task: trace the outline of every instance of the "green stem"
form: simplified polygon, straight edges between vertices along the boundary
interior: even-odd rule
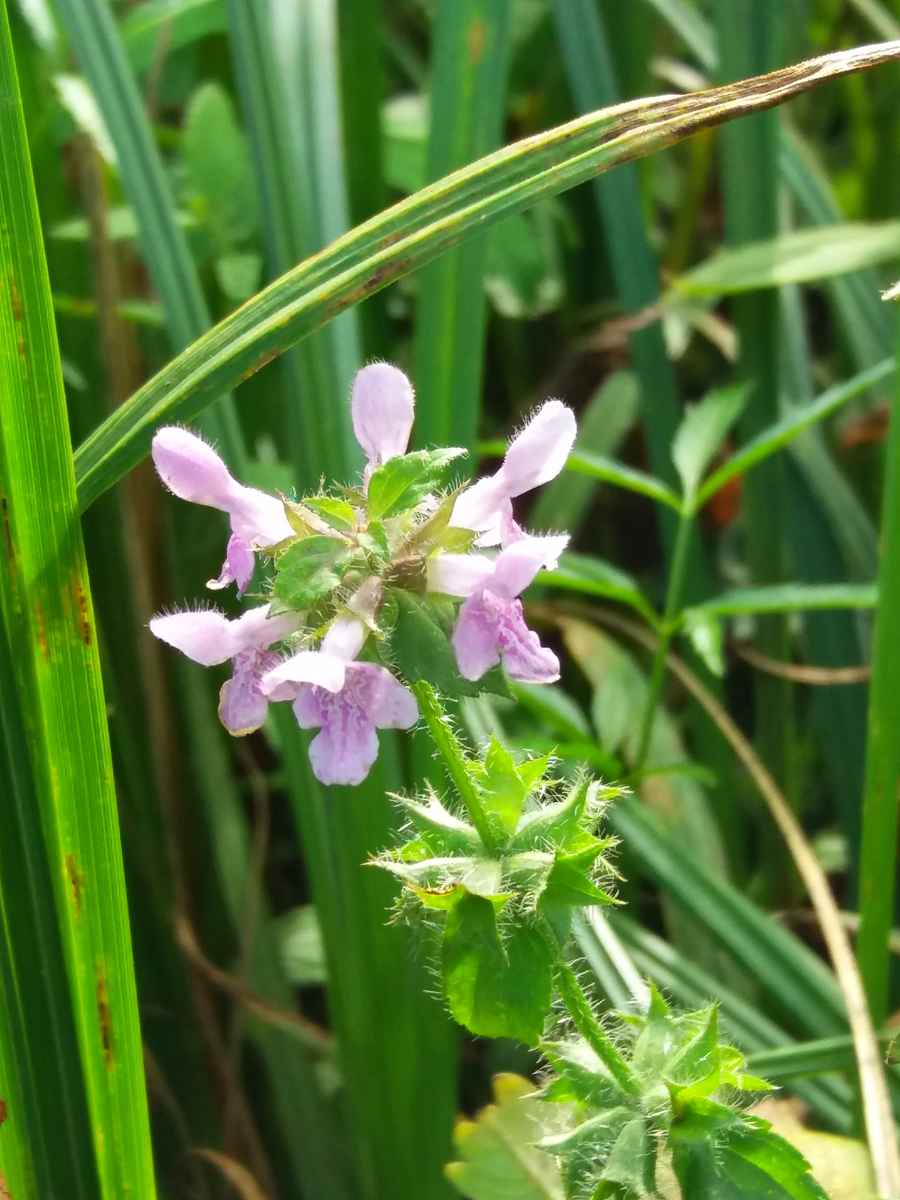
[[[443,761],[444,765],[464,804],[474,826],[487,850],[492,851],[497,848],[497,839],[482,803],[478,788],[471,776],[466,755],[449,722],[448,717],[431,685],[422,679],[411,685],[418,701],[420,712],[427,726],[434,744]]]
[[[633,767],[633,772],[639,772],[645,763],[649,749],[655,715],[660,698],[667,654],[675,629],[675,620],[678,613],[684,586],[694,514],[689,498],[685,498],[677,530],[662,622],[662,632],[654,658],[647,700],[643,717],[638,751]]]
[[[562,1000],[578,1032],[590,1045],[622,1090],[631,1095],[637,1094],[639,1089],[630,1068],[613,1044],[594,1015],[591,1005],[571,967],[561,961],[557,966],[557,983]]]

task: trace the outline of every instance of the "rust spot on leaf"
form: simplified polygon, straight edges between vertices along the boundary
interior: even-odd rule
[[[265,352],[242,374],[241,379],[243,381],[251,377],[272,361],[279,356],[280,351],[276,348]]]
[[[24,359],[26,358],[26,347],[24,334],[20,333],[17,340],[17,350],[20,357]]]
[[[104,967],[102,963],[97,967],[96,1000],[102,1047],[105,1062],[108,1069],[112,1068],[114,1064],[114,1054],[109,997],[108,986]]]
[[[85,881],[83,873],[79,871],[77,859],[74,854],[70,853],[65,856],[64,862],[67,881],[72,902],[77,915],[81,914],[83,885]]]
[[[86,646],[90,646],[92,641],[92,630],[89,615],[89,611],[86,591],[82,581],[77,575],[73,581],[73,591],[76,609],[76,623],[80,638]]]
[[[9,282],[10,298],[13,315],[16,321],[19,322],[23,321],[24,312],[20,293],[18,287],[17,281],[14,275],[10,275]]]
[[[8,1107],[7,1103],[4,1099],[0,1098],[0,1127],[4,1124],[8,1117]]]
[[[476,18],[470,27],[467,36],[469,60],[472,65],[476,66],[480,63],[485,51],[487,40],[487,30],[483,20]]]
[[[12,1194],[8,1186],[4,1175],[0,1172],[0,1200],[12,1200]]]
[[[50,654],[43,608],[40,601],[35,601],[34,608],[34,613],[37,625],[37,631],[38,641],[42,657],[49,662]]]

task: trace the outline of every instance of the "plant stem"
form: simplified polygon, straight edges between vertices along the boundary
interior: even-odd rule
[[[563,961],[557,965],[557,983],[562,1000],[579,1034],[585,1039],[601,1060],[622,1090],[632,1095],[638,1093],[638,1087],[628,1065],[619,1053],[595,1017],[591,1005],[571,967]]]
[[[445,767],[463,802],[474,826],[487,850],[492,851],[497,848],[497,839],[482,803],[478,788],[470,773],[466,755],[449,722],[447,714],[442,706],[434,689],[423,679],[411,685],[417,699],[421,714],[427,725],[433,742],[444,763]]]
[[[663,616],[662,633],[654,657],[646,706],[643,717],[638,751],[633,767],[634,772],[639,772],[645,763],[649,749],[654,720],[661,693],[667,655],[674,631],[674,623],[678,612],[684,585],[694,514],[689,498],[685,498],[677,530]]]

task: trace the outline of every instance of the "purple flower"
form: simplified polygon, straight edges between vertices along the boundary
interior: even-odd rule
[[[451,522],[453,526],[479,532],[478,546],[502,545],[507,546],[524,535],[512,516],[512,499],[553,479],[562,470],[576,437],[576,422],[573,412],[558,400],[549,400],[541,406],[519,434],[510,443],[500,468],[494,475],[483,478],[460,494],[455,504]]]
[[[155,616],[150,622],[150,630],[156,637],[177,649],[202,666],[213,666],[232,660],[232,676],[221,688],[218,712],[221,721],[232,735],[241,736],[253,732],[265,722],[269,702],[260,685],[262,676],[279,662],[278,657],[268,648],[297,631],[299,620],[294,614],[270,616],[268,604],[248,610],[239,618],[231,620],[216,610],[208,609]]]
[[[541,645],[537,634],[526,626],[519,594],[532,582],[539,569],[554,567],[568,542],[568,535],[538,536],[523,535],[492,560],[481,556],[447,554],[435,556],[428,564],[428,586],[431,591],[468,597],[460,609],[453,635],[453,644],[458,667],[464,678],[475,682],[501,660],[511,678],[525,682],[548,683],[559,678],[559,663],[555,653]]]
[[[293,535],[279,500],[257,489],[243,485],[234,479],[217,453],[202,439],[180,427],[164,427],[157,431],[152,444],[152,456],[158,473],[164,484],[179,498],[218,509],[230,516],[231,535],[227,544],[226,555],[219,577],[206,585],[212,589],[220,589],[235,581],[240,595],[246,590],[253,572],[255,550],[275,545]]]
[[[414,393],[412,385],[404,373],[389,363],[379,362],[363,367],[355,376],[352,388],[351,408],[354,433],[368,460],[364,475],[365,486],[375,469],[389,460],[406,453],[414,418]]]
[[[324,784],[358,785],[366,778],[378,754],[377,728],[410,728],[419,717],[415,697],[385,668],[374,663],[353,661],[368,635],[364,623],[352,617],[343,617],[334,622],[318,651],[301,651],[269,670],[261,684],[263,692],[273,700],[292,699],[295,716],[301,728],[321,730],[310,744],[310,759],[314,774]]]

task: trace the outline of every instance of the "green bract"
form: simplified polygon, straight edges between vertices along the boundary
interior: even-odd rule
[[[434,920],[440,931],[443,984],[453,1017],[477,1035],[513,1037],[532,1045],[538,1042],[550,1007],[554,965],[567,942],[572,908],[613,902],[607,889],[615,874],[605,855],[616,839],[595,836],[605,801],[618,791],[581,777],[564,790],[549,776],[549,756],[518,762],[495,738],[477,760],[465,754],[445,721],[442,740],[449,743],[453,778],[466,806],[442,800],[431,788],[423,798],[394,797],[407,816],[411,837],[405,844],[375,860],[404,883],[399,909],[405,917]],[[469,816],[473,809],[480,814],[479,830]],[[428,710],[417,688],[421,710],[428,720]]]
[[[579,1035],[541,1044],[553,1072],[542,1090],[545,1100],[570,1106],[576,1116],[568,1130],[542,1139],[541,1148],[559,1158],[568,1196],[630,1200],[658,1195],[657,1171],[661,1152],[667,1152],[685,1195],[731,1200],[746,1195],[765,1195],[773,1200],[820,1200],[824,1197],[802,1156],[772,1131],[768,1123],[728,1107],[738,1093],[769,1091],[767,1082],[746,1073],[743,1053],[719,1039],[717,1006],[683,1014],[675,1014],[654,987],[647,1013],[637,1016],[617,1014],[615,1029],[605,1030],[589,1011],[578,1014]]]

